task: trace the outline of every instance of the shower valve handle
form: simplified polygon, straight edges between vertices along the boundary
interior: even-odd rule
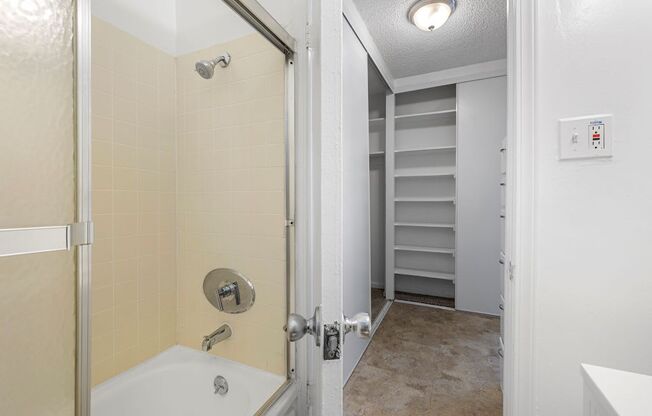
[[[233,282],[223,286],[218,289],[216,298],[217,300],[217,306],[220,311],[224,311],[224,305],[222,299],[232,295],[234,295],[235,299],[236,305],[240,305],[241,301],[240,292],[239,287],[237,282]]]

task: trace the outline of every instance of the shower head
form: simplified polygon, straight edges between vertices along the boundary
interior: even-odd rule
[[[198,61],[195,65],[195,69],[198,74],[205,79],[211,79],[214,74],[214,70],[215,66],[219,64],[223,68],[227,67],[231,61],[231,57],[229,53],[225,51],[225,53],[212,60],[204,60]]]

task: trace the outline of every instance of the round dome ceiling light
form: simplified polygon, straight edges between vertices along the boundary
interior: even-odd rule
[[[456,7],[456,0],[420,0],[411,7],[408,15],[411,22],[420,29],[424,31],[433,31],[443,26],[450,16],[454,11]]]

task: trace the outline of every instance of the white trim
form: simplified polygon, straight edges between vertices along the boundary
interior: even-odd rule
[[[507,60],[503,59],[475,64],[412,76],[394,79],[394,92],[399,93],[441,86],[506,75],[507,71]]]
[[[344,19],[341,1],[320,0],[312,2],[313,18],[310,30],[311,44],[315,46],[313,89],[312,127],[314,150],[313,189],[314,259],[314,299],[317,304],[321,303],[322,324],[331,324],[342,321],[343,302],[342,295],[342,276],[343,258],[342,237],[343,231],[342,214],[342,44]],[[324,361],[320,349],[311,348],[313,357],[309,363],[312,367],[311,394],[311,414],[315,416],[340,416],[343,412],[343,359]]]
[[[534,361],[535,293],[534,257],[535,249],[535,161],[533,153],[534,122],[535,66],[536,0],[508,0],[508,111],[506,222],[506,248],[505,307],[504,416],[532,416],[536,414],[534,394]]]
[[[456,311],[456,309],[454,308],[446,307],[444,306],[427,304],[418,302],[403,300],[402,300],[397,299],[393,301],[396,303],[399,303],[417,306],[425,307],[429,308],[440,309],[450,311]]]
[[[356,6],[352,0],[343,0],[343,13],[348,22],[372,61],[373,61],[390,90],[394,90],[394,79],[389,68],[368,29]]]
[[[386,316],[390,309],[393,302],[394,301],[386,300],[380,312],[379,313],[377,318],[373,319],[373,317],[372,316],[373,322],[370,337],[372,339],[376,332],[379,328],[382,322]],[[370,342],[371,344],[371,339]]]
[[[394,251],[395,237],[395,180],[394,176],[395,168],[395,95],[389,91],[386,95],[386,106],[385,165],[385,253],[385,293],[386,299],[391,300],[395,299],[395,255]]]

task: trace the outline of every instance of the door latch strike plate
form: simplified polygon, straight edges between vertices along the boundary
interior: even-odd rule
[[[324,327],[323,337],[324,341],[323,346],[323,358],[325,361],[330,360],[336,360],[340,359],[341,355],[341,337],[340,324],[336,322],[332,324],[325,324]]]

